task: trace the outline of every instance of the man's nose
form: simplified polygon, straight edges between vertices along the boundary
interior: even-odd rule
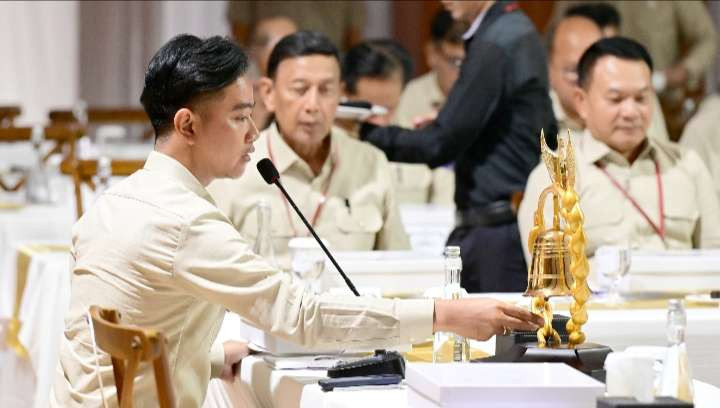
[[[312,113],[316,112],[319,108],[319,93],[317,89],[313,88],[307,92],[304,103],[305,102],[303,107],[305,111]]]
[[[250,115],[248,118],[251,124],[250,129],[248,132],[247,137],[249,143],[255,142],[258,138],[260,133],[254,121]]]
[[[630,98],[628,98],[621,103],[620,110],[621,116],[629,119],[633,119],[639,116],[640,112],[640,107],[638,103],[634,100]]]

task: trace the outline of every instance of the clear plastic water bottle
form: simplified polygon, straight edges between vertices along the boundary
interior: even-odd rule
[[[272,238],[271,207],[268,201],[262,198],[256,205],[257,219],[258,228],[253,251],[267,260],[273,267],[277,268],[278,266],[275,256]]]
[[[95,178],[94,182],[95,186],[95,201],[110,187],[110,179],[112,175],[112,163],[110,158],[106,156],[101,156],[98,160],[97,165],[97,169]]]
[[[693,402],[694,392],[692,381],[692,375],[688,359],[685,337],[686,336],[687,318],[682,300],[676,299],[671,299],[669,303],[667,315],[667,326],[666,330],[669,347],[664,363],[659,395],[674,397],[687,402]]]
[[[446,332],[436,332],[433,344],[433,362],[465,362],[469,361],[469,348],[467,340],[461,336]],[[456,246],[447,246],[444,251],[445,263],[445,283],[443,293],[443,299],[459,299],[462,295],[462,289],[460,285],[460,280],[462,268],[462,262],[460,256],[460,247]]]
[[[35,161],[29,171],[26,180],[26,199],[28,203],[46,204],[51,202],[51,197],[49,179],[43,158],[42,145],[44,138],[44,129],[40,126],[35,126],[32,131],[31,136],[31,141],[33,148],[35,157]]]

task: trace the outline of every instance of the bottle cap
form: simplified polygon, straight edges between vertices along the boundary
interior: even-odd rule
[[[444,251],[444,255],[447,256],[460,256],[460,247],[458,246],[446,246]]]

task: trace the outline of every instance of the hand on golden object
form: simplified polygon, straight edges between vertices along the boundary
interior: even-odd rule
[[[544,325],[544,318],[532,313],[526,309],[491,299],[474,298],[470,299],[450,300],[435,300],[435,312],[434,331],[449,331],[465,337],[480,340],[486,340],[494,335],[506,333],[510,330],[533,331]]]
[[[232,381],[237,372],[236,372],[239,368],[239,364],[243,358],[249,355],[250,351],[247,343],[238,341],[225,341],[223,345],[225,357],[225,361],[223,369],[221,373],[221,378],[227,380]]]

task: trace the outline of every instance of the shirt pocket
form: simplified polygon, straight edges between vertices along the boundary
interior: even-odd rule
[[[337,218],[336,225],[340,235],[337,246],[341,249],[346,250],[373,250],[377,234],[383,226],[383,219],[380,209],[376,206],[365,204],[350,207],[337,213]]]
[[[693,234],[699,218],[699,212],[693,204],[686,200],[666,200],[664,204],[668,207],[665,210],[665,233],[671,247],[678,247],[687,248],[692,247],[693,238]]]
[[[592,254],[599,246],[617,244],[621,240],[624,229],[621,228],[623,217],[622,210],[616,205],[611,205],[594,205],[588,211],[584,210],[584,220],[583,227],[586,237],[587,246],[586,252]]]

